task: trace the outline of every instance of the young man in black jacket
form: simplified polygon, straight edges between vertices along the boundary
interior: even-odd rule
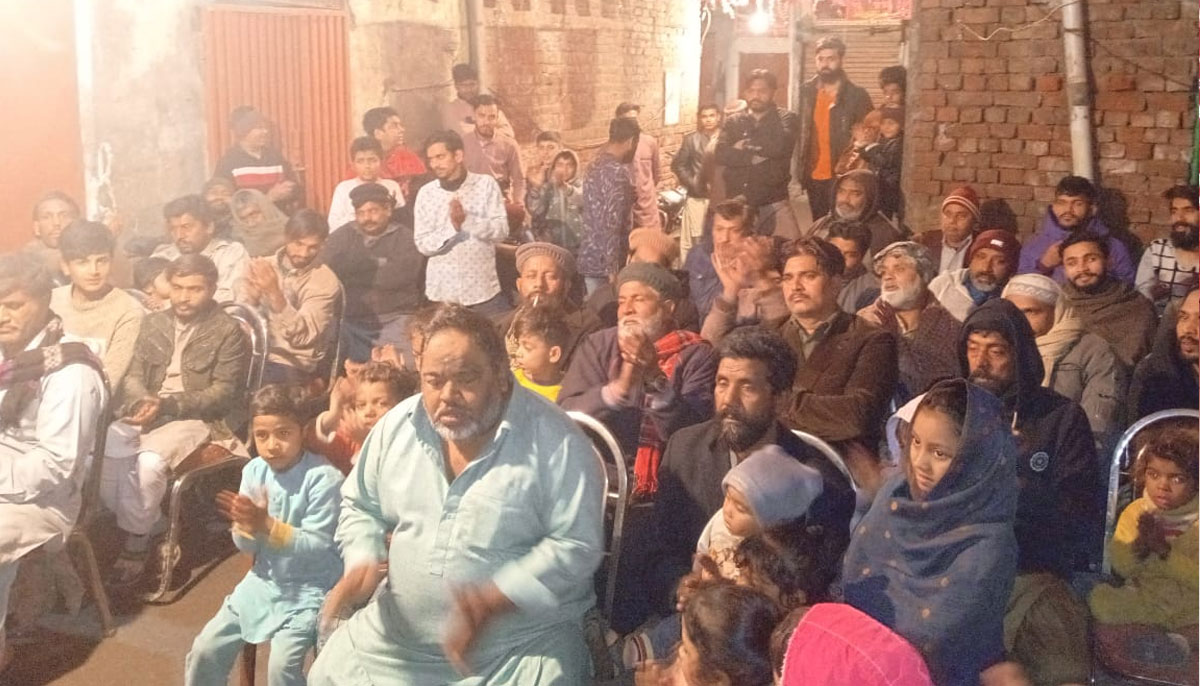
[[[685,137],[671,164],[671,168],[679,182],[688,191],[682,218],[679,240],[681,262],[685,260],[688,252],[701,238],[708,205],[711,166],[714,149],[722,121],[722,111],[714,102],[700,106],[697,117],[697,130]]]

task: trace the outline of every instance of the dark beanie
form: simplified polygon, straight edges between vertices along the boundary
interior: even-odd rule
[[[376,183],[365,183],[356,187],[350,191],[349,196],[353,207],[356,211],[363,205],[370,202],[374,202],[383,205],[393,205],[395,201],[394,197],[388,189],[381,185]]]
[[[639,282],[652,288],[667,300],[677,301],[683,298],[683,289],[678,279],[667,269],[657,264],[640,262],[629,263],[618,275],[617,284],[618,289],[622,284],[632,281]]]

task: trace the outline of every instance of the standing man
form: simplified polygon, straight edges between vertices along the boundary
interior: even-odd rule
[[[800,179],[808,197],[814,222],[830,212],[834,177],[833,170],[837,157],[852,143],[852,127],[864,118],[872,108],[870,97],[863,88],[852,83],[841,69],[846,47],[841,39],[828,35],[817,42],[815,56],[818,74],[801,86],[801,113],[804,118],[800,136]]]
[[[686,262],[687,254],[700,238],[703,230],[708,203],[710,180],[706,176],[705,160],[715,146],[721,123],[721,110],[714,102],[701,106],[697,116],[697,131],[685,137],[671,164],[671,168],[677,179],[688,190],[679,238],[680,243],[681,261]]]
[[[657,187],[661,177],[659,147],[655,138],[641,130],[639,125],[639,135],[633,158],[628,166],[635,190],[632,220],[632,228],[651,228],[662,230],[661,219],[658,211],[657,194]],[[637,122],[641,109],[640,105],[624,101],[616,109],[615,114],[617,118],[628,118]]]
[[[406,330],[409,317],[421,307],[424,282],[425,258],[415,247],[412,228],[396,218],[393,212],[395,200],[386,188],[378,184],[368,183],[351,190],[351,201],[355,211],[355,220],[344,229],[333,233],[324,246],[324,260],[340,281],[345,297],[345,309],[339,326],[344,358],[360,362],[368,360],[373,346],[391,343],[404,353],[406,360],[412,361],[411,342]]]
[[[1055,198],[1047,210],[1039,230],[1024,245],[1021,251],[1018,273],[1039,273],[1052,278],[1060,284],[1065,284],[1068,280],[1064,270],[1061,246],[1070,236],[1085,233],[1095,235],[1105,242],[1105,251],[1108,261],[1107,272],[1121,281],[1133,286],[1135,278],[1134,266],[1127,247],[1122,241],[1112,235],[1111,231],[1096,214],[1097,190],[1091,181],[1083,177],[1069,175],[1060,180],[1055,190]]]
[[[452,130],[464,136],[475,128],[473,101],[482,93],[478,72],[474,67],[468,64],[455,64],[451,72],[457,97],[441,107],[442,128]],[[514,130],[502,111],[497,111],[496,130],[510,138],[515,139]]]
[[[326,600],[325,617],[336,617],[341,610],[371,601],[331,635],[307,678],[312,686],[350,686],[363,683],[534,686],[588,683],[591,667],[582,629],[584,614],[594,605],[593,575],[603,555],[603,477],[589,441],[565,415],[513,382],[502,339],[487,319],[461,306],[440,306],[425,328],[421,392],[392,409],[372,430],[346,483],[336,538],[345,560],[345,575]],[[386,560],[388,582],[373,599]]]
[[[1200,255],[1200,190],[1196,186],[1178,185],[1166,191],[1163,197],[1168,201],[1172,224],[1169,237],[1154,239],[1143,254],[1137,272],[1136,289],[1154,302],[1160,313],[1170,304],[1181,300],[1187,292],[1189,285],[1197,279]]]
[[[480,94],[474,101],[474,128],[462,137],[464,149],[464,162],[468,172],[492,176],[506,195],[507,203],[523,206],[525,197],[525,179],[521,165],[519,146],[512,137],[498,132],[499,107],[495,98],[488,94]]]
[[[236,287],[244,277],[250,257],[242,243],[215,236],[215,226],[208,203],[199,195],[186,195],[169,202],[162,208],[172,242],[160,246],[151,256],[173,261],[184,255],[198,254],[210,259],[217,269],[216,289],[213,298],[219,304],[234,302],[236,298]]]
[[[411,187],[413,179],[426,173],[426,168],[418,155],[405,146],[405,129],[398,113],[392,107],[377,107],[369,110],[363,115],[362,124],[365,134],[380,142],[383,152],[382,165],[379,177],[396,181],[399,185],[404,196],[404,205],[411,205],[416,189]]]
[[[609,283],[625,260],[626,237],[630,230],[630,221],[634,195],[632,182],[627,165],[633,161],[640,134],[640,128],[634,119],[618,117],[610,121],[608,142],[592,162],[583,182],[583,217],[584,231],[578,253],[579,274],[584,277],[586,291],[588,295]]]
[[[490,316],[498,316],[509,309],[501,293],[496,267],[496,245],[508,236],[508,226],[503,194],[492,176],[468,172],[464,162],[463,139],[454,130],[434,133],[427,141],[425,148],[430,167],[436,178],[436,183],[426,184],[418,193],[414,210],[414,238],[417,249],[428,258],[425,293],[429,301],[460,304]]]
[[[304,384],[314,379],[333,347],[334,316],[346,314],[337,312],[342,292],[337,275],[321,261],[322,250],[329,236],[329,225],[321,215],[313,210],[305,209],[290,217],[285,227],[286,244],[272,257],[252,259],[247,273],[245,301],[265,313],[268,326],[269,352],[263,383]]]
[[[718,138],[715,153],[715,162],[723,167],[726,197],[743,196],[756,215],[755,231],[762,235],[773,235],[786,239],[797,238],[799,233],[788,195],[791,160],[794,152],[798,122],[794,113],[776,105],[774,99],[778,84],[774,74],[764,69],[755,69],[745,83],[745,99],[748,104],[747,111],[729,117]]]

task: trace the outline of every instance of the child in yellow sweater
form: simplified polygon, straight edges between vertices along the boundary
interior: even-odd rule
[[[1102,584],[1093,589],[1088,601],[1094,615],[1101,624],[1151,624],[1170,630],[1195,626],[1198,621],[1197,597],[1200,591],[1200,554],[1197,499],[1199,450],[1196,429],[1171,428],[1154,435],[1140,452],[1135,469],[1135,483],[1145,484],[1143,495],[1128,506],[1121,515],[1109,548],[1113,571],[1126,581],[1122,586]]]
[[[556,402],[566,370],[565,352],[570,341],[570,332],[561,311],[544,306],[527,306],[517,313],[512,326],[512,332],[517,344],[513,357],[513,374],[520,385],[545,397],[552,402]]]

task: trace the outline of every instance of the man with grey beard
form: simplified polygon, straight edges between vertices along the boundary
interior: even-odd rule
[[[873,269],[881,284],[881,294],[877,300],[857,313],[859,317],[894,333],[898,341],[899,379],[896,395],[897,404],[901,405],[942,379],[955,378],[958,374],[958,362],[955,346],[961,332],[961,324],[937,300],[927,289],[936,274],[938,265],[933,260],[927,248],[917,242],[897,242],[888,246],[874,258]]]
[[[945,309],[960,321],[964,321],[972,311],[987,301],[998,297],[1008,281],[1016,272],[1021,246],[1016,236],[1002,229],[989,229],[979,234],[968,249],[965,259],[966,267],[942,273],[930,282],[929,289]]]
[[[869,251],[874,254],[890,244],[905,238],[905,232],[894,225],[878,210],[879,190],[878,179],[874,172],[867,170],[853,170],[839,177],[833,185],[830,212],[816,221],[809,229],[807,236],[828,240],[835,223],[856,222],[866,227],[870,233]]]
[[[327,598],[321,621],[324,627],[362,603],[370,602],[334,632],[313,665],[307,681],[315,686],[360,684],[494,684],[507,685],[586,683],[592,670],[582,631],[584,613],[595,604],[592,577],[603,554],[603,476],[587,437],[564,415],[513,382],[503,341],[488,319],[459,305],[443,305],[427,323],[421,359],[421,392],[392,409],[372,430],[345,485],[336,539],[345,559],[345,575]],[[388,584],[373,598],[386,560]]]
[[[636,495],[642,498],[650,498],[657,489],[657,473],[666,439],[678,430],[712,417],[712,390],[717,357],[710,344],[694,332],[676,328],[674,313],[684,295],[680,281],[667,269],[654,263],[632,262],[617,275],[617,326],[593,333],[577,348],[563,381],[558,403],[565,409],[583,411],[608,425],[627,457],[635,457]]]

